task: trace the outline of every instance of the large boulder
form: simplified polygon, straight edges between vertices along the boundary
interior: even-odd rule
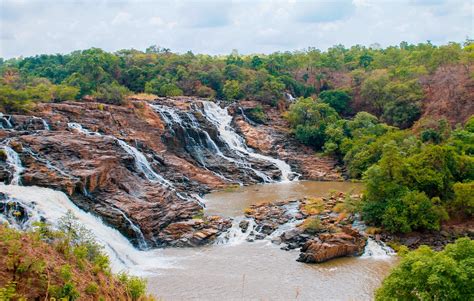
[[[322,234],[318,237],[306,242],[301,249],[301,253],[297,261],[308,263],[319,263],[327,261],[334,258],[348,256],[359,256],[363,253],[366,243],[366,237],[359,233],[359,232],[348,227],[343,227],[342,232],[336,233],[328,233]]]

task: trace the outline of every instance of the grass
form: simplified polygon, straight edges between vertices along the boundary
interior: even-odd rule
[[[322,230],[323,228],[321,224],[321,220],[317,217],[308,217],[308,218],[304,220],[300,227],[301,227],[305,230],[304,231],[310,234],[315,234]]]
[[[303,206],[303,210],[309,215],[313,215],[320,214],[324,209],[324,201],[321,199],[323,198],[308,198],[305,205]]]

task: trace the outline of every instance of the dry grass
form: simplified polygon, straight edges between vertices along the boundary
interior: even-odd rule
[[[303,208],[302,208],[305,213],[309,215],[313,215],[320,214],[324,209],[324,200],[323,202],[322,198],[309,198],[306,200],[306,204],[304,204]]]

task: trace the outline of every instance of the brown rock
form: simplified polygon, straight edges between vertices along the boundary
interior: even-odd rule
[[[358,256],[362,254],[364,250],[366,242],[366,238],[356,231],[348,227],[342,228],[343,232],[335,233],[328,233],[319,235],[319,237],[306,242],[301,249],[301,253],[297,261],[308,263],[319,263],[327,261],[334,258],[348,256]]]

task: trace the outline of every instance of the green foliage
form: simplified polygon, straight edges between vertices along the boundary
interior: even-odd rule
[[[99,101],[112,104],[118,104],[118,105],[126,103],[126,96],[130,94],[130,92],[127,88],[120,85],[116,83],[111,84],[104,84],[97,87],[97,91],[93,93],[93,97],[94,97]]]
[[[304,230],[306,232],[310,234],[315,234],[322,230],[321,220],[317,217],[307,217],[309,218],[305,219],[301,226]]]
[[[229,80],[224,83],[223,93],[224,95],[227,100],[235,100],[240,98],[241,96],[241,91],[239,83],[237,80]]]
[[[339,114],[343,114],[348,112],[349,110],[349,104],[351,100],[351,97],[346,90],[328,90],[320,93],[318,97],[322,100],[321,101],[329,105],[336,110]]]
[[[89,283],[85,289],[86,294],[90,295],[94,295],[98,292],[99,288],[97,284],[93,282]]]
[[[125,273],[122,273],[118,275],[118,279],[121,283],[125,285],[128,294],[131,298],[133,300],[138,300],[140,297],[145,296],[146,292],[146,280],[143,279],[139,277],[133,276],[131,276]]]
[[[262,106],[261,107],[260,105],[253,108],[246,110],[246,115],[253,121],[260,124],[264,124],[267,120],[267,116]]]
[[[15,300],[17,296],[16,289],[16,283],[14,282],[9,282],[5,284],[5,286],[0,288],[0,300],[5,301]]]
[[[399,264],[383,282],[381,287],[376,291],[376,300],[470,300],[474,299],[474,251],[474,241],[467,238],[462,238],[457,240],[454,244],[448,244],[443,251],[435,252],[426,246],[422,246],[416,250],[408,253],[404,256]]]
[[[61,286],[57,285],[53,285],[49,287],[49,289],[48,293],[49,293],[51,297],[62,300],[70,300],[72,301],[77,299],[80,297],[80,293],[77,290],[74,284],[70,282],[68,282]]]
[[[474,215],[474,181],[466,183],[455,183],[453,186],[455,197],[451,206],[458,212],[463,212],[470,216]]]
[[[326,140],[326,135],[325,131],[329,124],[336,122],[339,118],[337,112],[331,107],[328,104],[317,102],[310,98],[301,98],[291,105],[288,113],[287,118],[294,130],[295,135],[300,141],[317,149],[321,149]]]

